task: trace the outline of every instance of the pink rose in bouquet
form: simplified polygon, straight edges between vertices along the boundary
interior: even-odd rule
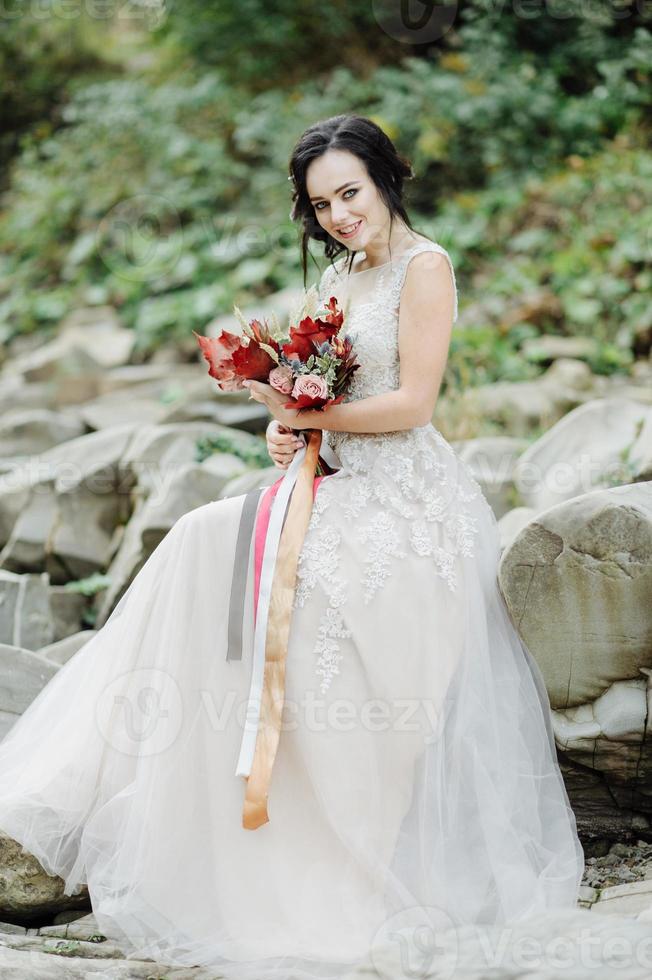
[[[283,394],[291,394],[293,387],[293,376],[291,368],[286,366],[280,366],[272,369],[269,375],[269,384]]]

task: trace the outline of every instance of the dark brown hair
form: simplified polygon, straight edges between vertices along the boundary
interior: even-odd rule
[[[353,114],[340,114],[315,123],[304,132],[295,145],[289,163],[289,178],[293,183],[291,220],[301,222],[301,249],[304,289],[306,284],[308,255],[317,264],[308,247],[310,239],[325,243],[324,253],[332,261],[343,251],[349,252],[348,248],[325,231],[318,222],[313,205],[309,199],[306,184],[306,175],[309,164],[330,149],[346,150],[356,155],[364,164],[390,213],[390,234],[394,217],[398,215],[410,229],[414,230],[403,204],[403,183],[414,176],[410,162],[398,153],[393,143],[379,126],[366,117]],[[356,252],[352,251],[349,258],[352,264]]]

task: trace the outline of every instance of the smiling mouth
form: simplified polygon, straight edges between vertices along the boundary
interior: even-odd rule
[[[356,223],[339,229],[339,234],[345,237],[351,237],[356,232],[362,221],[360,218]]]

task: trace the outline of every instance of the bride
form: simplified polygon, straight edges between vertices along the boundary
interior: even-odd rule
[[[268,822],[252,831],[241,821],[245,781],[236,771],[252,677],[254,550],[251,546],[244,582],[235,580],[236,552],[246,495],[208,503],[181,516],[139,572],[103,627],[49,682],[0,743],[0,827],[64,881],[67,895],[87,884],[99,929],[122,940],[131,955],[173,964],[204,965],[237,980],[339,977],[405,929],[493,926],[576,905],[584,858],[558,764],[543,679],[510,620],[496,577],[500,548],[496,521],[481,489],[432,422],[457,306],[455,279],[449,256],[441,246],[414,231],[403,205],[403,185],[412,170],[380,128],[366,118],[344,114],[316,123],[301,136],[292,153],[293,217],[301,229],[304,279],[309,241],[321,242],[329,262],[319,284],[321,301],[338,296],[361,364],[343,403],[303,416],[282,407],[287,398],[264,383],[251,382],[251,397],[267,405],[274,421],[270,445],[278,466],[287,470],[294,452],[305,453],[303,429],[323,429],[323,455],[336,465],[318,484],[298,564],[287,652],[283,727],[271,781]],[[229,607],[235,597],[245,610],[240,649],[230,656]]]

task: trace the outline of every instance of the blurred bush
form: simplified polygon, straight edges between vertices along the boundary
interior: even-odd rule
[[[10,22],[2,50],[17,49],[28,85],[43,94],[32,110],[44,116],[38,124],[20,123],[17,101],[13,129],[25,128],[0,213],[0,341],[37,330],[51,332],[73,306],[112,303],[137,335],[137,356],[145,358],[161,344],[183,342],[217,313],[229,313],[233,303],[254,305],[279,288],[300,285],[298,231],[289,220],[288,158],[296,138],[314,120],[345,111],[361,112],[379,123],[414,164],[419,179],[408,187],[408,207],[417,228],[449,249],[459,275],[463,315],[452,346],[449,377],[461,384],[536,376],[542,364],[521,355],[523,341],[547,333],[592,335],[599,342],[592,369],[605,372],[626,370],[638,338],[650,327],[650,132],[652,41],[644,7],[623,18],[567,0],[565,17],[516,17],[479,0],[463,5],[453,29],[436,43],[410,46],[388,37],[371,17],[377,5],[355,1],[325,5],[208,2],[170,5],[165,19],[143,34],[121,30],[117,41],[107,34],[100,63],[92,53],[99,42],[79,24],[66,61],[66,46],[39,50],[48,31],[58,37],[59,25]],[[17,68],[3,72],[3,86],[18,91]],[[46,120],[65,90],[67,101]],[[324,265],[314,262],[313,281]]]

